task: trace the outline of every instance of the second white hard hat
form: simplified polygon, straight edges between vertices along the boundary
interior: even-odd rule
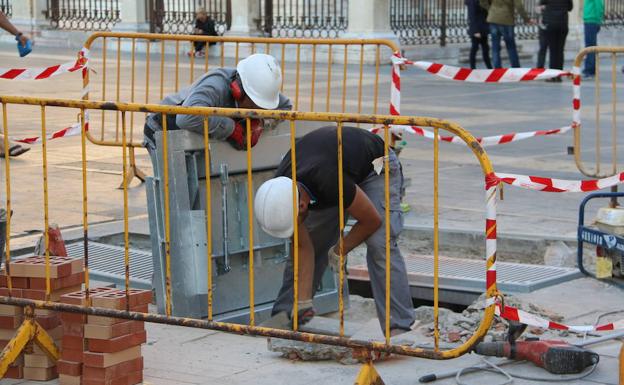
[[[276,59],[272,56],[264,54],[253,54],[239,62],[237,66],[237,71],[240,77],[245,94],[259,107],[265,109],[275,109],[279,104],[279,95],[282,79],[281,69]]]
[[[256,193],[254,203],[254,211],[256,218],[262,230],[271,235],[278,238],[288,238],[293,235],[294,231],[293,212],[293,190],[293,180],[287,177],[281,176],[267,181],[262,184]],[[297,190],[296,198],[298,207],[299,195]]]

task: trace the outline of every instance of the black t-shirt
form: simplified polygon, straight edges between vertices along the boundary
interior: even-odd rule
[[[198,29],[202,30],[202,34],[212,36],[218,36],[218,35],[215,28],[215,22],[209,17],[208,17],[202,22],[201,20],[197,19],[195,21],[195,28]]]
[[[310,204],[309,209],[319,209],[338,206],[338,169],[337,128],[333,126],[320,128],[307,134],[298,140],[296,144],[297,170],[297,181],[303,184],[310,192],[315,202]],[[374,171],[372,161],[384,155],[384,143],[382,138],[363,129],[352,127],[343,127],[342,131],[343,145],[343,180],[344,208],[349,207],[355,197],[356,185],[362,182]],[[289,150],[278,167],[276,176],[284,176],[291,177],[291,154]]]

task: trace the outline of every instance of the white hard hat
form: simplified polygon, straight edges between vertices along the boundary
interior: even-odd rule
[[[254,211],[257,220],[262,230],[271,235],[278,238],[288,238],[293,235],[294,230],[293,217],[293,190],[293,180],[287,177],[281,176],[269,180],[263,183],[255,194]],[[297,189],[296,193],[297,201],[297,207],[299,195]]]
[[[254,54],[238,62],[237,71],[240,77],[245,94],[259,107],[263,109],[275,109],[279,104],[279,92],[282,80],[281,69],[276,59],[272,56],[264,54]]]

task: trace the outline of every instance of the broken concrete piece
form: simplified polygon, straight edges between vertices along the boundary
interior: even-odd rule
[[[576,267],[577,253],[575,250],[571,250],[563,241],[558,241],[548,246],[544,254],[544,264],[548,266],[567,267]]]

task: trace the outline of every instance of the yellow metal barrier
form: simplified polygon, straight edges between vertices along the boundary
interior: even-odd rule
[[[617,125],[618,111],[617,107],[618,99],[618,78],[620,74],[620,65],[617,61],[619,54],[624,54],[624,47],[588,47],[580,51],[574,62],[574,67],[578,72],[582,66],[587,54],[595,54],[596,66],[596,71],[593,83],[595,88],[594,99],[595,106],[593,120],[585,119],[574,127],[574,154],[576,165],[580,172],[587,176],[599,178],[611,176],[621,171],[618,166],[618,154]],[[601,82],[603,78],[600,65],[603,56],[607,56],[611,63],[610,70],[606,75],[610,85],[610,95],[603,95]],[[593,136],[595,142],[594,151],[594,166],[587,166],[583,157],[583,150],[582,143],[587,140],[591,140]],[[609,115],[606,119],[610,120],[610,131],[603,137],[602,124],[605,112]],[[610,154],[603,154],[603,142],[610,148]],[[602,103],[607,102],[607,111],[603,112]],[[582,84],[591,84],[592,80],[587,80]],[[606,162],[604,155],[610,159]],[[607,162],[605,169],[601,166]],[[583,98],[589,95],[582,95],[581,102]]]
[[[369,341],[349,339],[344,336],[344,305],[340,303],[340,336],[330,336],[297,331],[297,320],[295,316],[292,331],[256,326],[254,318],[254,256],[252,207],[253,191],[248,187],[249,231],[249,276],[250,320],[248,325],[219,322],[212,320],[212,247],[207,247],[208,275],[208,320],[203,320],[171,316],[171,273],[169,185],[169,175],[174,170],[168,170],[167,156],[163,156],[164,166],[165,250],[166,266],[166,315],[107,309],[98,307],[63,304],[49,301],[50,288],[49,251],[46,246],[46,301],[40,301],[16,298],[11,295],[11,252],[10,245],[11,223],[7,223],[6,261],[9,296],[0,296],[0,304],[53,310],[202,328],[241,334],[257,335],[349,347],[369,355],[373,351],[433,359],[451,359],[466,353],[483,338],[490,326],[494,315],[494,303],[490,302],[484,312],[482,321],[471,337],[461,345],[445,351],[439,348],[437,279],[438,253],[438,196],[439,146],[434,146],[434,219],[435,299],[434,303],[435,323],[435,347],[431,349],[391,344],[389,331],[390,308],[389,296],[391,284],[389,263],[390,237],[389,173],[385,173],[385,194],[386,290],[385,341]],[[213,115],[246,119],[248,130],[246,156],[248,182],[251,177],[253,151],[249,135],[251,119],[275,119],[290,123],[292,166],[296,171],[295,143],[296,125],[305,122],[327,122],[337,125],[338,161],[342,162],[342,126],[346,123],[384,126],[385,154],[389,153],[390,125],[415,125],[434,128],[436,137],[443,130],[460,137],[474,154],[486,178],[494,173],[486,153],[473,136],[455,123],[433,118],[400,116],[255,110],[173,106],[95,101],[0,96],[5,134],[10,126],[7,111],[9,105],[39,106],[41,110],[40,120],[43,138],[46,133],[46,111],[51,108],[76,109],[81,117],[83,133],[81,137],[84,246],[88,252],[87,168],[86,137],[84,118],[87,111],[116,111],[120,113],[122,149],[130,145],[127,139],[126,117],[130,113],[146,112],[163,114],[163,139],[161,151],[167,154],[167,114],[193,114],[204,116],[204,137],[206,169],[210,170],[210,155],[208,118]],[[123,193],[126,294],[129,298],[128,192],[126,186]],[[0,376],[14,357],[22,344],[11,343],[0,355]],[[23,341],[38,335],[36,325],[26,325],[26,331],[20,331],[14,341]],[[206,206],[207,244],[212,243],[211,204]],[[299,257],[296,251],[293,256],[295,287],[293,303],[298,303],[297,285]],[[6,167],[7,210],[11,209],[10,193],[11,189],[10,166],[7,158]],[[359,379],[378,378],[369,361],[364,367]],[[48,191],[46,147],[44,145],[42,162],[44,170],[43,190]],[[490,282],[486,291],[488,300],[499,295],[494,282]],[[497,256],[494,251],[485,261],[484,270],[494,265]],[[206,200],[211,202],[210,178],[206,178]],[[341,239],[345,221],[343,210],[339,210]],[[49,206],[48,194],[43,194],[43,206],[46,214]],[[489,199],[496,196],[495,188],[488,188]],[[340,240],[340,263],[344,261],[343,248]],[[124,154],[122,159],[124,170],[129,160]],[[297,250],[299,240],[295,236],[293,249]],[[42,345],[46,346],[45,332],[41,334]],[[340,283],[342,289],[345,276],[341,272]],[[340,181],[343,177],[343,169],[338,167]],[[87,294],[90,284],[87,277],[85,284]],[[84,263],[88,278],[88,258]],[[293,193],[293,205],[297,206],[296,195]],[[50,346],[50,356],[55,357],[54,350]],[[496,241],[488,233],[488,242]],[[388,155],[384,165],[388,170]],[[489,211],[488,219],[495,219]],[[47,225],[45,235],[47,240]]]
[[[304,111],[333,111],[375,114],[386,109],[389,104],[389,72],[381,74],[380,69],[399,48],[393,41],[381,39],[318,39],[176,35],[137,33],[95,32],[87,40],[84,47],[90,50],[90,67],[92,71],[83,79],[85,90],[84,99],[113,100],[117,102],[131,102],[156,103],[169,93],[176,92],[190,84],[202,74],[214,68],[227,66],[234,67],[239,60],[253,53],[261,52],[274,55],[280,60],[283,76],[282,91],[292,99],[294,109]],[[95,144],[110,146],[121,146],[119,112],[94,112],[89,123],[88,139]],[[144,116],[135,120],[134,112],[130,112],[128,145],[130,159],[129,178],[136,176],[143,181],[145,175],[136,167],[134,149],[141,146]],[[188,48],[192,54],[193,42],[216,43],[202,59],[182,52]],[[310,76],[302,76],[302,71]],[[383,85],[380,90],[380,77]],[[111,58],[115,63],[109,65]],[[380,100],[380,94],[386,97]]]

